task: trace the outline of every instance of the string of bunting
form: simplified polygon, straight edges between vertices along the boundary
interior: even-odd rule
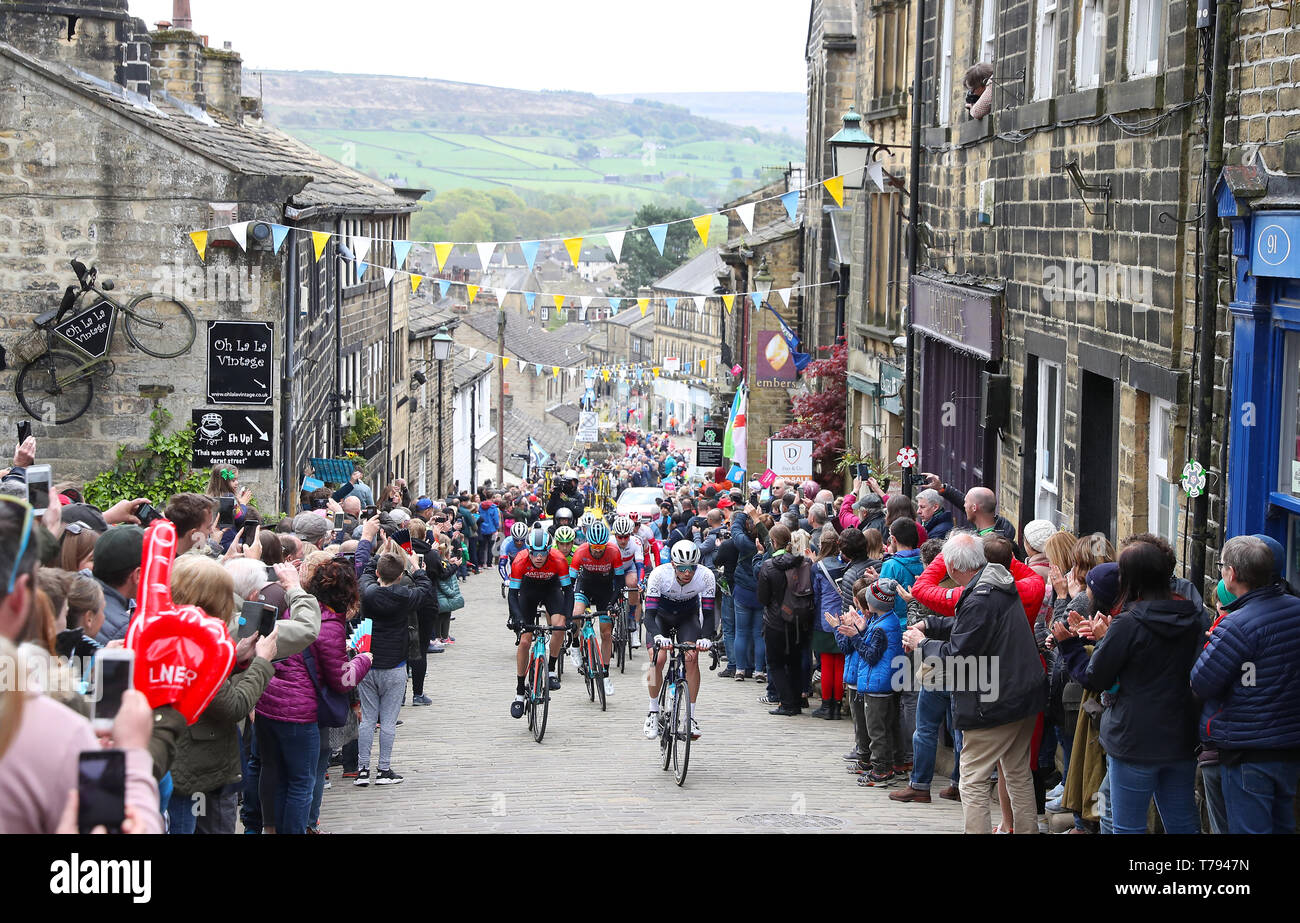
[[[577,372],[583,377],[601,377],[606,383],[613,377],[619,380],[638,381],[649,381],[661,377],[672,377],[690,384],[707,386],[709,380],[696,376],[688,376],[683,373],[665,369],[661,366],[653,366],[642,364],[592,365],[567,366],[530,362],[519,357],[517,353],[505,355],[472,347],[465,347],[468,357],[473,360],[481,351],[489,364],[500,361],[503,368],[508,368],[511,361],[515,361],[521,370],[533,366],[535,375],[542,376],[548,371],[557,379],[561,372]],[[703,359],[698,362],[702,369],[707,367],[708,359]]]
[[[866,169],[875,185],[883,187],[878,164],[872,164],[782,193],[754,200],[732,208],[654,225],[602,232],[616,263],[621,261],[621,253],[627,233],[646,232],[662,257],[669,226],[690,221],[702,243],[707,243],[713,219],[733,210],[743,223],[748,233],[753,233],[755,207],[761,203],[780,199],[791,223],[795,223],[800,198],[808,189],[823,186],[839,208],[843,206],[844,180],[846,175]],[[473,246],[477,250],[482,269],[486,270],[496,249],[507,244],[502,242],[422,241],[351,237],[347,242],[366,241],[364,248],[367,253],[371,241],[391,243],[398,269],[404,264],[412,246],[416,244],[431,247],[440,273],[455,246]],[[519,247],[528,267],[531,272],[542,243],[562,242],[575,267],[579,261],[583,244],[593,234],[545,238],[515,242]],[[243,251],[247,250],[249,229],[253,222],[243,222],[188,232],[200,258],[204,261],[211,231],[227,230]],[[306,231],[271,223],[273,252],[278,253],[291,229],[311,234],[316,262],[320,260],[331,237],[342,236],[328,231]],[[362,262],[365,256],[354,249],[357,260]]]

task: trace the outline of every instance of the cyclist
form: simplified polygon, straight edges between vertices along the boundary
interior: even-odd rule
[[[616,543],[619,550],[624,568],[634,573],[638,588],[644,571],[643,550],[640,541],[634,534],[634,525],[629,517],[620,515],[615,518],[613,528]],[[628,596],[627,620],[633,648],[640,647],[640,637],[637,629],[636,608],[639,601],[639,590],[634,590]]]
[[[527,523],[521,520],[516,520],[511,527],[509,537],[502,543],[498,564],[498,570],[503,583],[509,583],[511,566],[515,557],[524,549],[524,543],[529,530]]]
[[[711,648],[714,629],[715,578],[710,570],[699,566],[700,550],[692,541],[682,540],[671,546],[671,561],[655,568],[647,579],[645,617],[647,636],[652,638],[657,652],[654,662],[654,677],[649,689],[651,706],[643,728],[646,739],[655,739],[658,735],[658,696],[668,652],[657,648],[671,643],[670,636],[675,635],[680,643],[694,643],[697,649],[686,654],[686,669],[691,701],[690,714],[692,739],[699,739],[700,729],[694,713],[700,682],[698,652]]]
[[[593,511],[589,508],[581,516],[575,529],[577,545],[579,545],[589,542],[590,529],[592,525],[598,518]]]
[[[520,718],[524,710],[525,675],[532,638],[530,628],[536,624],[538,605],[544,607],[554,627],[566,623],[565,590],[570,582],[568,566],[559,552],[550,547],[550,536],[541,528],[531,530],[526,539],[526,548],[517,555],[512,564],[508,596],[511,628],[522,631],[517,651],[517,683],[516,696],[511,708],[511,717]],[[560,633],[551,633],[548,662],[549,688],[557,691],[560,686],[555,667],[564,636]]]
[[[612,695],[613,688],[608,669],[612,654],[612,620],[609,607],[620,587],[636,588],[635,572],[626,568],[621,553],[608,549],[609,529],[603,522],[595,522],[591,528],[591,540],[577,549],[570,566],[570,576],[575,582],[573,617],[575,621],[584,618],[588,608],[597,613],[601,636],[601,656],[604,673],[603,682],[606,696]],[[576,668],[580,664],[576,652],[571,651]]]
[[[550,525],[550,531],[553,536],[559,528],[567,526],[571,528],[574,522],[574,518],[571,510],[566,507],[561,507],[555,513]]]
[[[571,526],[561,525],[553,533],[554,548],[564,557],[566,565],[572,563],[575,554],[576,532]],[[574,587],[571,582],[565,589],[565,613],[567,617],[572,615],[574,608]],[[579,642],[576,632],[571,632],[571,644],[576,648]]]
[[[635,534],[641,544],[645,558],[645,569],[651,570],[660,563],[658,555],[661,546],[649,521],[645,518],[633,513],[631,517],[635,527]]]

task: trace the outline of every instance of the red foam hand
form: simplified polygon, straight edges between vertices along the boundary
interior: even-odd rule
[[[195,606],[177,606],[171,598],[170,579],[176,536],[173,523],[160,518],[152,524],[145,535],[138,603],[127,633],[127,646],[136,652],[134,686],[145,694],[151,707],[172,704],[192,725],[202,713],[230,673],[235,661],[235,648],[222,620],[210,616]]]

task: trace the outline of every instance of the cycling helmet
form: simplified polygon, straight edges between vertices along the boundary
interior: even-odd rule
[[[526,544],[527,550],[531,553],[541,553],[549,550],[550,546],[550,534],[543,529],[532,529],[527,537]]]
[[[675,566],[698,566],[700,559],[700,549],[690,540],[681,540],[674,544],[671,551],[671,563]]]
[[[587,531],[587,537],[590,544],[594,545],[603,546],[609,541],[610,535],[609,527],[602,521],[595,521],[588,526]]]
[[[576,540],[576,533],[572,527],[566,525],[558,527],[554,534],[554,539],[557,544],[573,544]]]
[[[573,515],[570,509],[566,507],[557,510],[555,517],[556,520],[565,519],[572,521]]]
[[[640,518],[640,513],[632,509],[627,515],[630,521],[635,524],[639,522]]]
[[[634,527],[631,519],[624,515],[620,515],[615,518],[613,525],[613,534],[622,536],[632,534]]]
[[[512,524],[510,532],[511,537],[517,544],[523,542],[529,531],[527,523],[521,520],[517,520]]]
[[[590,529],[591,525],[596,521],[596,517],[592,511],[586,510],[579,519],[579,525],[586,529]]]

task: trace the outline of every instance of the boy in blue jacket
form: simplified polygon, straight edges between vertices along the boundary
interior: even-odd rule
[[[919,550],[919,531],[914,520],[901,516],[889,526],[888,548],[892,554],[880,568],[880,577],[894,580],[900,588],[909,590],[924,569]],[[896,740],[894,768],[896,772],[910,772],[913,760],[912,739],[915,731],[918,691],[909,684],[909,688],[897,694],[893,730]],[[907,629],[907,600],[899,592],[895,605],[895,612],[899,619],[901,631]]]
[[[895,605],[898,600],[897,582],[882,576],[856,595],[859,610],[844,616],[837,629],[837,641],[842,638],[849,643],[839,645],[850,655],[845,668],[845,685],[852,683],[864,698],[867,732],[870,739],[871,771],[859,779],[859,785],[870,787],[889,785],[896,777],[893,767],[898,742],[895,717],[896,693],[893,682],[896,659],[903,658],[902,629],[895,613]]]

